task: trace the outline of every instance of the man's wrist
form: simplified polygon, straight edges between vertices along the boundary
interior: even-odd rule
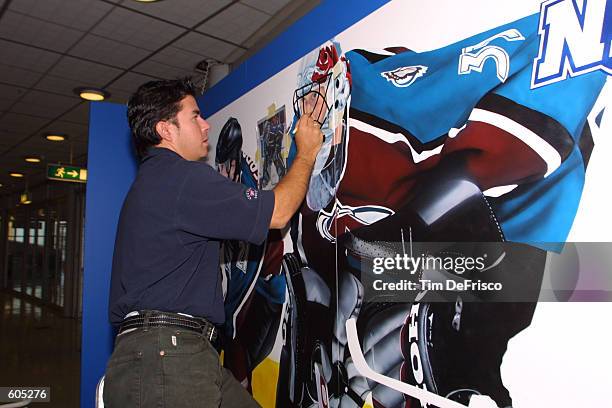
[[[301,160],[310,165],[311,166],[313,166],[315,161],[316,161],[317,154],[309,154],[298,152],[296,156],[295,160]]]

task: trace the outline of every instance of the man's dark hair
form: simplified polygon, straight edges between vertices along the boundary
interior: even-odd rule
[[[190,78],[182,78],[184,79],[151,81],[141,85],[131,97],[128,103],[127,117],[132,133],[132,137],[136,151],[139,157],[143,157],[150,146],[158,145],[162,141],[154,126],[160,121],[172,121],[177,127],[176,116],[181,107],[179,102],[186,96],[196,96],[196,89]]]

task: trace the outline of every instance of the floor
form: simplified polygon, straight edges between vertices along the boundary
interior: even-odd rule
[[[79,407],[80,367],[80,325],[77,320],[63,317],[56,311],[0,290],[0,387],[29,387],[41,386],[50,387],[51,402],[47,403],[33,403],[28,407],[63,408]]]

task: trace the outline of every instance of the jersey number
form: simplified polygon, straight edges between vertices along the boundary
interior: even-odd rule
[[[503,83],[507,79],[509,70],[510,58],[506,50],[498,46],[493,45],[489,45],[494,39],[501,38],[507,41],[520,41],[525,39],[521,33],[515,29],[509,29],[507,30],[488,38],[477,44],[463,48],[459,59],[458,70],[458,74],[463,75],[469,74],[473,71],[481,72],[487,59],[492,58],[496,65],[497,77]]]

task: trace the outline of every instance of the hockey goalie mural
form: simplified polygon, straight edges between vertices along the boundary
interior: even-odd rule
[[[551,254],[560,254],[575,230],[591,156],[601,145],[610,121],[605,109],[611,102],[608,80],[610,40],[605,35],[612,8],[606,1],[506,2],[427,2],[393,1],[313,50],[209,119],[217,133],[215,165],[222,174],[249,187],[271,188],[289,169],[296,150],[291,141],[298,118],[309,113],[320,125],[325,139],[315,163],[306,199],[292,223],[283,231],[271,231],[264,246],[225,241],[222,264],[226,304],[224,363],[264,407],[477,407],[543,406],[516,404],[512,378],[522,376],[502,367],[524,358],[509,349],[509,341],[530,327],[544,286],[548,286]],[[568,300],[577,280],[570,276],[556,300]]]

